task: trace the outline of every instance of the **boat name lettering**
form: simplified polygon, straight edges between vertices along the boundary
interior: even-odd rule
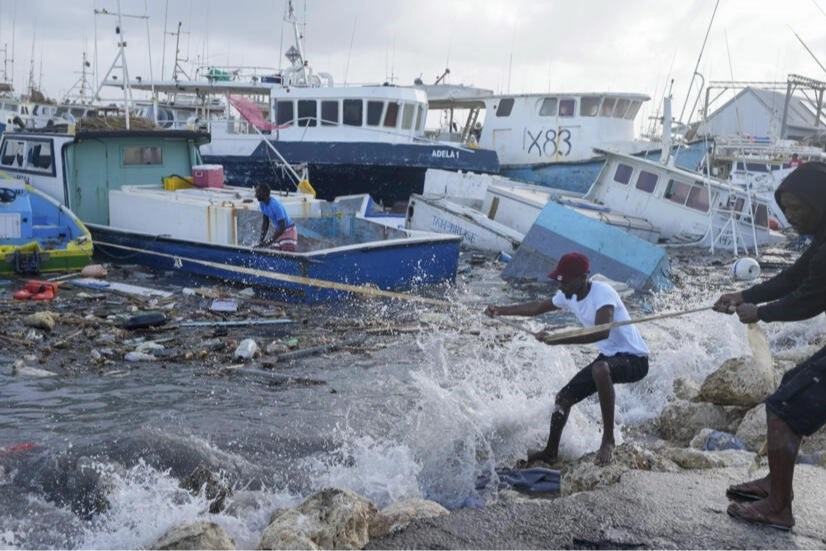
[[[438,158],[453,159],[459,157],[459,152],[455,150],[449,149],[451,150],[445,149],[434,149],[432,152],[432,157]]]
[[[540,129],[535,135],[526,127],[525,132],[530,141],[530,144],[527,149],[527,153],[531,154],[534,149],[539,157],[545,157],[568,156],[572,148],[570,130],[564,128],[558,129]]]
[[[432,223],[432,228],[438,232],[443,233],[449,233],[461,236],[466,243],[473,243],[476,239],[476,234],[463,227],[460,225],[443,218],[434,215]]]

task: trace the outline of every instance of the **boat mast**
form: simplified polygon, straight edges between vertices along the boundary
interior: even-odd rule
[[[99,84],[95,94],[95,100],[100,101],[100,93],[106,81],[111,76],[112,80],[117,80],[117,76],[112,74],[115,69],[121,69],[122,88],[124,93],[125,126],[128,131],[130,128],[130,113],[132,101],[132,95],[131,88],[129,84],[129,76],[125,53],[125,49],[127,44],[123,34],[123,30],[122,17],[129,17],[143,19],[148,19],[147,15],[122,15],[120,0],[117,1],[117,14],[112,14],[107,9],[94,10],[95,15],[113,15],[117,17],[117,24],[115,32],[119,36],[118,43],[118,53]]]

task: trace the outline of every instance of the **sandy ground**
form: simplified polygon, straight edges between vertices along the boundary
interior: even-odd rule
[[[463,509],[443,517],[415,522],[402,531],[370,542],[366,549],[826,549],[826,468],[799,464],[796,469],[794,510],[796,525],[790,533],[734,520],[725,513],[729,502],[725,495],[725,487],[749,477],[743,468],[716,469],[675,473],[640,471],[628,471],[616,485],[557,499],[505,498],[482,509]],[[764,469],[751,474],[752,478],[766,473]]]

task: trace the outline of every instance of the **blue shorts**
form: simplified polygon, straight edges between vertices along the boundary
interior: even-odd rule
[[[576,404],[591,395],[597,392],[596,384],[593,378],[592,368],[595,363],[603,361],[609,364],[612,382],[617,384],[638,382],[647,375],[649,367],[648,357],[621,353],[613,356],[605,356],[601,354],[590,364],[578,372],[558,393],[557,401],[564,399],[572,404]]]
[[[785,373],[777,390],[765,399],[766,408],[775,414],[781,419],[797,434],[803,436],[809,436],[826,424],[826,346],[808,359]]]

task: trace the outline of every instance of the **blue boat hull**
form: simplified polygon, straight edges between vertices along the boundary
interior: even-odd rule
[[[428,168],[485,173],[498,173],[500,169],[497,154],[491,150],[459,148],[440,145],[412,144],[382,144],[362,142],[286,142],[272,141],[273,145],[290,164],[304,164],[308,166],[310,182],[320,198],[330,200],[338,196],[365,193],[371,194],[376,200],[388,206],[398,202],[406,203],[411,193],[423,193],[425,173]],[[202,157],[205,163],[223,165],[227,184],[247,187],[266,182],[273,189],[293,191],[296,185],[274,165],[279,159],[262,141],[250,155],[214,155],[202,150]]]
[[[574,251],[583,253],[591,259],[591,273],[599,273],[615,281],[622,282],[637,290],[661,290],[671,288],[669,259],[665,249],[597,220],[582,215],[564,206],[551,201],[547,203],[502,273],[503,279],[514,281],[551,283],[547,276],[562,255]]]
[[[367,294],[374,288],[392,293],[411,290],[423,286],[455,282],[461,239],[421,239],[379,242],[341,247],[306,253],[288,253],[266,250],[204,244],[158,236],[137,234],[102,226],[90,225],[97,253],[104,255],[108,260],[143,264],[154,268],[202,276],[263,289],[269,294],[287,301],[313,303],[340,299],[363,292]]]

